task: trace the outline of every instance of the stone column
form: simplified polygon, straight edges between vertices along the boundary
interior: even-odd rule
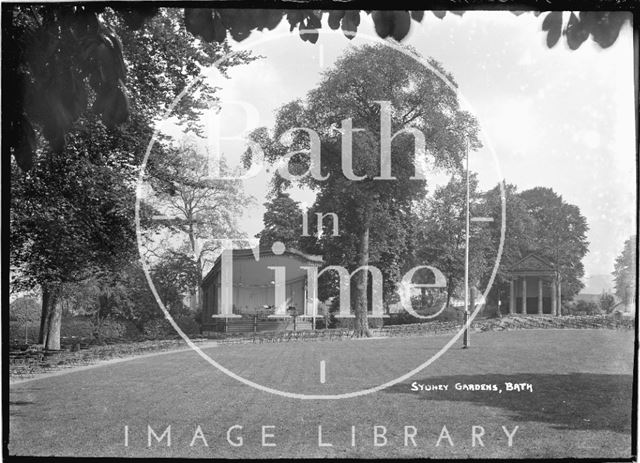
[[[238,314],[233,314],[233,260],[231,246],[224,249],[221,255],[220,282],[220,292],[221,296],[220,301],[220,306],[217,314],[212,315],[213,318],[238,318],[242,316]]]
[[[551,283],[552,297],[552,314],[553,316],[557,316],[557,297],[556,286],[556,282],[555,278],[554,278]]]
[[[314,317],[314,319],[318,316],[317,303],[318,303],[317,288],[318,287],[312,283],[307,286],[307,305],[306,314]]]
[[[562,301],[561,297],[562,293],[561,286],[561,280],[559,277],[558,282],[558,297],[557,295],[558,300],[557,304],[558,310],[557,316],[558,314],[558,316],[562,315]]]
[[[516,301],[515,292],[515,284],[514,279],[513,277],[510,281],[509,306],[509,313],[510,315],[514,314],[515,310]]]
[[[268,317],[270,318],[287,317],[289,316],[287,309],[293,298],[287,298],[287,292],[285,274],[285,267],[275,266],[268,266],[268,270],[274,270],[275,274],[274,282],[275,308],[274,313]]]
[[[522,306],[521,311],[522,309],[522,314],[526,314],[527,312],[527,286],[526,275],[522,280]]]
[[[543,314],[543,281],[541,277],[538,280],[538,314],[541,315]]]

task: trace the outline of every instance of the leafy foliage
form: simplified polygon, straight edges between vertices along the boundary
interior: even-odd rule
[[[125,124],[115,127],[104,120],[105,115],[89,111],[82,113],[64,137],[66,149],[62,155],[51,143],[39,145],[32,169],[25,171],[15,164],[11,165],[10,256],[13,273],[12,287],[28,289],[38,285],[43,286],[44,332],[51,323],[59,325],[58,300],[64,285],[86,281],[91,276],[101,280],[119,271],[134,259],[137,253],[134,217],[135,182],[140,162],[153,133],[156,117],[185,84],[199,75],[202,68],[229,52],[227,45],[200,44],[180,26],[176,10],[163,10],[154,16],[145,30],[131,31],[114,11],[100,7],[101,20],[106,18],[118,36],[127,37],[122,59],[128,66],[127,78],[128,90],[136,96]],[[54,26],[42,30],[42,34],[49,34],[57,49],[30,49],[34,56],[21,69],[31,76],[33,63],[46,62],[48,68],[64,68],[60,60],[80,46],[72,33],[55,26],[64,14],[71,15],[67,20],[77,25],[89,7],[70,6],[58,9],[47,6],[35,8],[16,6],[12,10],[24,40],[29,43],[29,34],[39,31],[38,20],[46,14]],[[166,171],[161,163],[150,163],[147,174],[167,186]],[[177,107],[175,113],[178,119],[187,122],[198,108],[192,107]],[[157,160],[167,153],[167,143],[156,143],[151,158]],[[214,89],[204,84],[200,94],[204,102],[212,101]],[[98,101],[100,94],[89,82],[88,101]],[[94,75],[108,80],[111,71],[99,66]],[[244,60],[242,55],[222,65],[223,70]],[[159,85],[149,85],[160,73],[164,77]],[[59,339],[59,326],[50,337]],[[41,136],[47,140],[47,130],[43,125]],[[82,79],[90,80],[93,74],[87,73]],[[43,77],[35,73],[33,82]],[[55,314],[53,323],[47,313]],[[142,218],[151,216],[143,210]],[[80,64],[72,62],[67,64],[72,67]]]
[[[534,218],[529,215],[525,202],[520,196],[516,186],[511,184],[504,184],[505,198],[505,217],[502,216],[502,197],[499,185],[484,193],[482,201],[484,205],[484,215],[493,219],[490,223],[483,225],[491,234],[492,250],[490,254],[492,258],[490,264],[497,255],[500,240],[502,220],[505,220],[505,239],[499,268],[493,285],[496,289],[491,291],[488,297],[490,302],[497,302],[501,295],[508,295],[509,285],[509,275],[510,269],[533,249],[532,234]],[[490,276],[489,270],[483,276],[481,283],[482,287],[487,286]]]
[[[637,286],[637,237],[634,235],[625,241],[624,248],[620,254],[616,259],[613,273],[615,288],[615,293],[622,301],[626,307],[633,301],[636,296]]]
[[[91,107],[90,113],[98,116],[106,128],[113,129],[131,118],[133,113],[155,119],[193,77],[200,74],[202,66],[208,66],[230,51],[227,44],[198,43],[182,26],[178,10],[141,7],[107,8],[103,5],[70,5],[13,5],[3,8],[3,39],[7,49],[16,50],[3,61],[3,74],[7,90],[16,100],[3,105],[8,123],[2,128],[7,141],[3,146],[4,155],[13,154],[19,166],[25,171],[33,167],[40,131],[53,152],[62,153],[67,145],[67,135],[81,116],[88,115],[85,108]],[[188,95],[173,112],[180,118],[190,118],[213,100],[213,88],[205,83],[201,86],[197,98]],[[238,53],[218,65],[223,74],[227,68],[244,61],[248,53]],[[147,27],[140,29],[146,20]]]
[[[210,178],[208,170],[208,159],[197,147],[197,138],[190,141],[185,139],[178,148],[166,150],[161,156],[151,158],[157,172],[161,173],[162,178],[152,178],[150,184],[155,193],[145,201],[152,207],[162,211],[166,218],[158,221],[151,227],[146,227],[143,233],[147,236],[151,231],[157,235],[163,229],[167,236],[161,241],[150,239],[143,247],[153,254],[156,248],[160,248],[163,255],[165,270],[172,272],[176,281],[181,281],[185,291],[195,294],[198,301],[202,277],[211,266],[221,247],[221,243],[215,240],[226,238],[238,238],[244,236],[239,227],[236,218],[240,216],[242,207],[251,203],[252,199],[243,193],[241,181],[214,179]],[[221,169],[223,175],[228,174],[226,165],[221,161]],[[165,187],[165,179],[170,179],[170,188]]]
[[[453,176],[448,184],[436,189],[433,195],[425,199],[417,208],[414,236],[414,258],[410,266],[423,265],[431,265],[439,269],[447,279],[447,302],[464,285],[465,257],[466,181],[464,176]],[[470,286],[477,286],[487,270],[491,268],[493,250],[492,235],[484,226],[474,226],[470,230],[469,276]],[[481,215],[480,210],[483,206],[476,176],[472,175],[470,179],[470,216]]]
[[[279,241],[285,244],[286,248],[300,249],[299,241],[302,235],[302,212],[298,203],[291,198],[288,193],[280,192],[265,204],[266,210],[264,214],[264,228],[257,236],[260,240],[260,247],[270,247],[274,242]]]
[[[613,309],[616,303],[615,298],[611,293],[603,291],[599,299],[599,306],[601,311],[605,313],[610,313]]]
[[[273,30],[285,17],[291,30],[297,29],[302,40],[316,44],[325,14],[328,27],[334,30],[341,28],[348,40],[355,37],[363,13],[371,16],[377,35],[401,41],[408,35],[412,21],[423,22],[424,11],[407,11],[309,10],[188,8],[167,10],[145,5],[119,5],[108,8],[102,4],[80,5],[3,5],[3,42],[7,50],[16,50],[4,58],[3,77],[7,93],[16,99],[10,104],[3,104],[5,142],[2,155],[13,155],[21,168],[27,170],[33,166],[37,140],[36,127],[40,128],[54,151],[62,152],[66,145],[65,136],[93,99],[92,109],[109,128],[125,122],[130,114],[130,94],[134,104],[139,96],[127,83],[127,67],[138,62],[126,58],[131,36],[141,39],[140,45],[148,52],[159,31],[158,23],[180,17],[180,28],[172,31],[173,40],[164,41],[161,47],[182,50],[185,31],[202,40],[203,50],[211,43],[225,44],[228,36],[237,41],[245,40],[254,31]],[[615,42],[623,25],[632,15],[621,11],[569,12],[568,22],[563,29],[562,12],[548,12],[542,23],[542,30],[547,33],[547,44],[551,49],[564,34],[570,49],[575,50],[590,37],[604,49]],[[183,76],[194,75],[195,68],[167,64],[164,73],[172,74],[169,79],[158,78],[158,73],[149,72],[149,86],[162,88],[168,81],[174,84]],[[187,112],[198,107],[188,98],[181,104]],[[438,19],[445,18],[446,11],[431,11]],[[465,11],[453,11],[461,16]],[[186,58],[193,58],[187,50]]]
[[[10,321],[19,321],[23,323],[37,321],[40,316],[40,307],[37,300],[31,297],[25,296],[15,299],[10,305]]]
[[[424,154],[415,151],[413,136],[402,134],[395,139],[391,147],[391,179],[381,180],[381,133],[382,101],[390,102],[391,108],[389,112],[391,134],[407,128],[425,133],[425,145],[435,165],[446,168],[459,168],[467,139],[472,146],[478,146],[476,121],[459,107],[455,92],[433,72],[426,71],[421,63],[388,47],[367,45],[347,52],[337,60],[333,67],[324,72],[321,82],[309,93],[304,101],[293,101],[283,106],[277,114],[273,137],[269,137],[264,129],[254,132],[254,140],[261,143],[266,159],[273,163],[288,159],[289,172],[299,176],[311,167],[307,156],[303,155],[311,143],[307,135],[297,131],[288,142],[280,138],[290,127],[306,127],[317,132],[321,144],[319,174],[323,177],[308,175],[295,179],[279,174],[273,178],[273,191],[280,191],[297,182],[317,192],[316,200],[309,212],[310,230],[316,230],[316,213],[334,212],[340,219],[339,236],[332,236],[329,220],[323,225],[328,228],[317,240],[303,240],[303,247],[310,252],[320,251],[328,265],[341,265],[352,271],[363,265],[374,265],[382,271],[386,281],[384,291],[388,298],[393,291],[407,247],[409,234],[406,225],[411,212],[411,202],[424,194],[426,181],[414,176]],[[365,272],[358,272],[355,294],[356,332],[368,333],[366,314],[368,280]],[[343,165],[348,158],[342,144],[344,136],[336,126],[350,119],[353,127],[364,130],[354,133],[352,141],[352,172],[346,171]],[[333,275],[321,283],[320,294],[322,298],[337,294],[337,277]],[[432,59],[429,63],[455,85],[455,81]],[[372,68],[371,61],[379,64]]]
[[[519,195],[525,202],[528,214],[533,218],[533,227],[531,231],[532,251],[536,252],[554,264],[561,281],[562,297],[569,299],[579,292],[584,285],[581,280],[584,274],[582,259],[588,250],[588,242],[586,238],[588,226],[578,207],[567,203],[550,188],[537,187],[523,192]]]
[[[91,277],[82,281],[65,285],[60,299],[66,316],[87,320],[91,323],[94,338],[100,339],[104,331],[103,327],[113,321],[125,321],[132,322],[140,332],[144,332],[146,327],[160,319],[164,320],[164,315],[158,308],[157,302],[148,285],[141,265],[137,262],[125,263],[118,271]],[[163,257],[150,272],[163,304],[174,318],[194,317],[183,304],[183,293],[193,287],[194,272],[185,272],[188,264],[175,259],[175,256],[169,254]]]
[[[628,12],[614,11],[582,11],[577,14],[573,12],[568,12],[569,20],[563,29],[563,12],[555,11],[546,14],[542,24],[542,30],[547,32],[547,46],[552,49],[557,43],[563,34],[570,49],[575,50],[581,46],[590,36],[602,48],[610,47],[617,39],[622,25],[632,17]]]
[[[128,182],[133,172],[125,165],[110,165],[110,160],[101,159],[103,152],[92,152],[89,147],[102,144],[105,153],[114,153],[109,148],[118,143],[117,137],[108,136],[94,121],[86,120],[81,130],[70,135],[66,157],[53,155],[43,156],[29,173],[20,173],[14,164],[12,174],[11,219],[11,262],[18,270],[12,284],[25,290],[46,282],[65,283],[82,280],[86,271],[117,266],[119,261],[129,259],[135,252],[135,236],[133,224],[132,189]]]
[[[579,300],[577,301],[568,301],[564,303],[562,308],[563,314],[576,315],[592,315],[600,313],[600,307],[598,303],[591,301]]]

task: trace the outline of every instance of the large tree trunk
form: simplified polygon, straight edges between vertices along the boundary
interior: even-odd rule
[[[204,267],[203,262],[202,255],[197,248],[197,242],[193,225],[193,219],[191,215],[188,215],[189,222],[189,238],[191,249],[196,257],[197,277],[197,287],[192,290],[193,295],[195,298],[195,311],[199,311],[201,319],[200,323],[205,322],[202,318],[204,314],[203,300],[204,300],[202,289]],[[194,305],[190,300],[190,309],[194,310]]]
[[[62,286],[60,283],[48,283],[42,285],[42,303],[41,322],[39,338],[39,343],[44,344],[44,349],[60,350],[60,337],[62,313],[62,308],[59,302]]]
[[[371,337],[368,324],[367,312],[368,306],[368,280],[369,272],[363,269],[358,272],[356,278],[356,297],[355,304],[354,337],[362,337],[364,336]],[[366,220],[363,229],[359,249],[359,266],[367,266],[369,262],[369,237],[370,229],[369,220]]]
[[[470,315],[474,311],[476,307],[475,299],[475,287],[470,287],[469,290],[469,311]]]
[[[446,308],[448,309],[450,306],[451,298],[453,291],[453,286],[452,279],[450,276],[447,280],[446,297]]]
[[[200,312],[201,316],[204,314],[204,303],[203,305],[204,300],[202,288],[203,280],[203,265],[202,258],[198,256],[197,263],[197,271],[198,269],[197,278],[197,286],[195,290],[196,303],[195,310]]]
[[[50,297],[50,293],[48,285],[42,285],[42,296],[41,309],[40,326],[38,340],[38,344],[44,344],[46,336],[46,322],[48,314],[49,302]]]
[[[93,323],[93,336],[101,346],[103,343],[103,327],[104,319],[103,314],[107,314],[108,312],[109,297],[104,294],[98,295],[98,309],[95,315],[95,319]]]

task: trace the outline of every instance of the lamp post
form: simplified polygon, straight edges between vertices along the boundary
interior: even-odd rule
[[[464,314],[463,321],[464,325],[463,344],[463,349],[469,348],[469,330],[467,325],[468,323],[470,313],[469,312],[469,245],[470,223],[470,193],[469,170],[469,146],[468,139],[465,138],[466,142],[465,146],[466,180],[466,203],[465,226],[466,230],[465,237],[465,266],[464,289]]]

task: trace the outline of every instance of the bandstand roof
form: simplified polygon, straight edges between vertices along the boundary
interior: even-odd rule
[[[322,256],[308,255],[294,249],[286,249],[282,255],[276,255],[270,248],[260,248],[258,262],[252,249],[236,249],[232,250],[233,266],[233,285],[240,287],[271,287],[275,276],[270,266],[280,266],[285,268],[287,283],[305,277],[308,273],[300,267],[312,265],[319,266],[323,263]],[[221,258],[217,257],[213,267],[203,280],[203,286],[209,285],[212,280],[221,270]]]

